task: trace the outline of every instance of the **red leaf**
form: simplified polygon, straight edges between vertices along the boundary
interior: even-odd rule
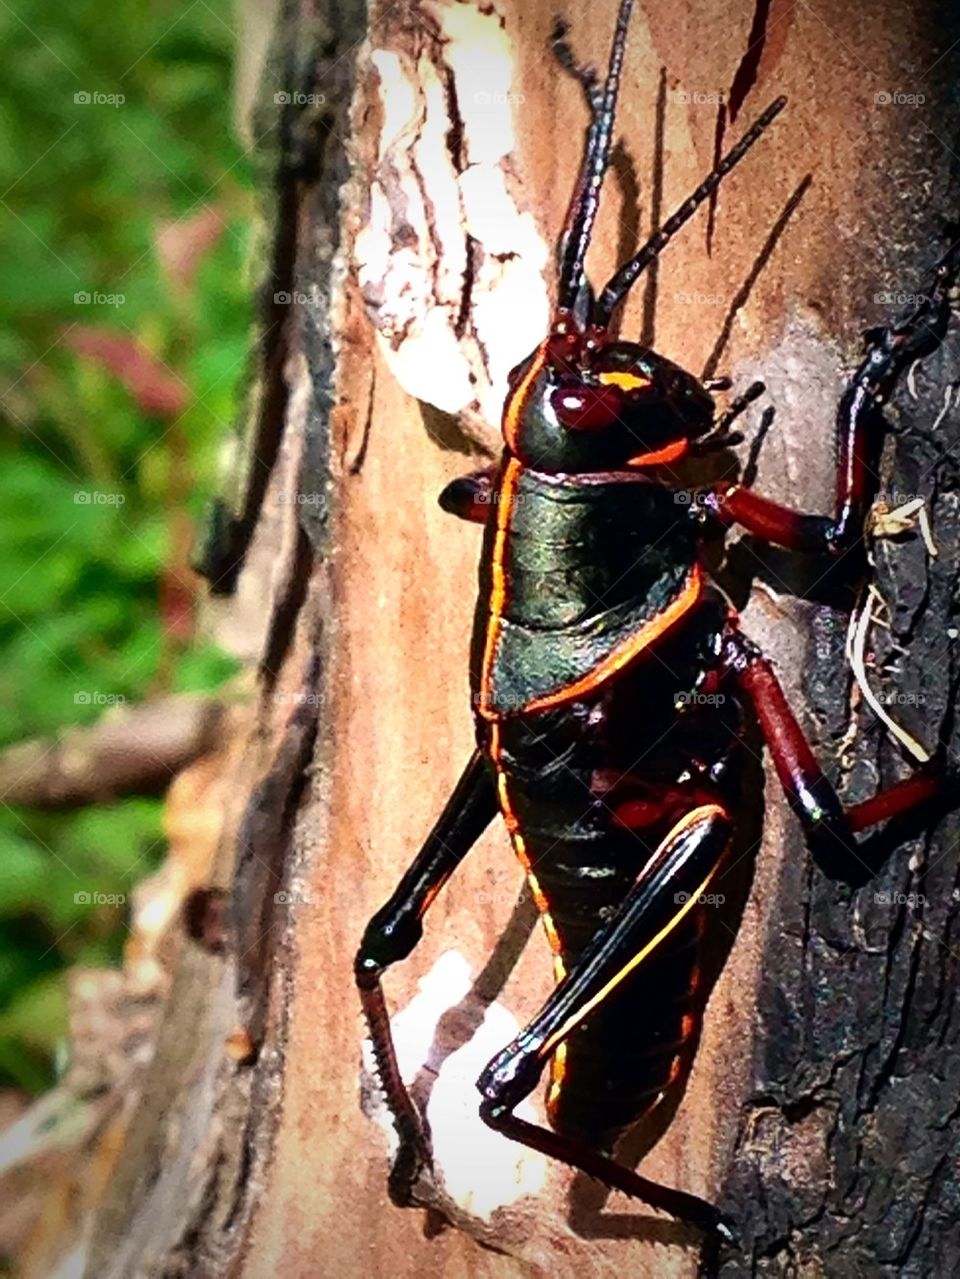
[[[158,257],[163,268],[176,284],[186,287],[191,285],[198,266],[204,257],[218,242],[226,228],[223,214],[215,206],[207,206],[191,216],[159,223],[155,240]]]
[[[161,418],[173,418],[183,413],[190,399],[189,390],[162,362],[132,337],[121,336],[95,326],[75,326],[64,335],[64,343],[82,358],[107,370],[130,394],[144,413]]]

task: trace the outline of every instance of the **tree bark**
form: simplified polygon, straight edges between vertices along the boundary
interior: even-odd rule
[[[496,411],[506,372],[540,340],[546,321],[552,256],[586,125],[584,97],[548,54],[555,0],[361,6],[292,0],[279,13],[275,41],[304,98],[284,141],[298,306],[290,312],[280,440],[250,551],[269,614],[258,720],[238,776],[215,886],[233,889],[234,925],[228,951],[186,949],[141,1105],[87,1255],[89,1276],[189,1275],[692,1275],[698,1264],[694,1237],[633,1203],[602,1200],[560,1168],[528,1162],[499,1183],[483,1169],[510,1167],[465,1124],[474,1100],[465,1063],[462,1102],[430,1114],[458,1193],[458,1230],[388,1203],[386,1139],[359,1067],[362,1033],[350,966],[362,930],[418,847],[468,755],[472,736],[466,662],[480,533],[440,513],[434,497],[446,481],[497,454]],[[590,260],[598,277],[673,209],[773,96],[789,94],[789,110],[665,255],[627,310],[622,327],[690,369],[765,380],[777,417],[761,455],[759,485],[770,497],[825,511],[832,500],[832,422],[837,397],[866,325],[886,319],[944,244],[943,221],[958,210],[955,13],[933,3],[862,6],[695,0],[678,7],[637,0],[623,76],[617,150]],[[893,849],[868,884],[834,883],[811,859],[773,781],[764,794],[763,833],[739,917],[717,924],[731,952],[712,992],[696,1064],[669,1129],[642,1163],[644,1174],[716,1199],[740,1222],[745,1248],[724,1261],[724,1274],[929,1275],[957,1270],[958,1048],[955,819]],[[434,1104],[472,1038],[497,1048],[548,992],[551,972],[539,935],[523,948],[529,918],[504,831],[494,828],[437,900],[416,956],[388,976],[388,996],[415,1032],[451,1002],[418,1085]],[[724,580],[744,607],[746,629],[772,656],[843,795],[856,800],[904,771],[901,753],[857,699],[844,656],[847,599],[822,572],[741,540],[730,551]],[[905,432],[888,451],[888,493],[927,497],[941,554],[931,559],[918,538],[877,548],[877,583],[889,607],[890,631],[874,628],[872,681],[917,738],[956,745],[957,476],[926,436]],[[950,338],[890,408],[902,428],[932,428],[946,450],[959,434],[949,392],[960,371]],[[605,65],[615,7],[570,3],[566,14],[578,56]],[[255,551],[270,527],[272,582]]]

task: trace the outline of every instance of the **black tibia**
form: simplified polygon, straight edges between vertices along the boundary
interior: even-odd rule
[[[949,295],[958,275],[958,246],[954,246],[934,268],[931,290],[907,315],[888,326],[868,330],[866,353],[841,398],[836,417],[836,446],[837,466],[834,514],[832,518],[800,512],[769,501],[745,487],[722,485],[706,495],[700,509],[709,509],[725,527],[737,523],[761,539],[803,552],[841,555],[861,543],[866,518],[879,490],[881,454],[890,426],[883,409],[904,373],[916,361],[933,353],[945,337],[950,316]]]
[[[732,1222],[710,1203],[693,1194],[662,1185],[640,1175],[584,1144],[518,1118],[503,1107],[490,1102],[483,1102],[480,1114],[488,1125],[510,1138],[580,1170],[609,1187],[620,1190],[655,1208],[669,1213],[676,1219],[692,1226],[719,1242],[723,1240],[736,1243],[736,1233]]]
[[[379,1078],[401,1142],[388,1184],[392,1199],[399,1204],[410,1203],[412,1187],[422,1166],[430,1159],[424,1127],[400,1077],[380,978],[385,968],[409,955],[422,935],[422,917],[445,882],[459,865],[497,812],[496,791],[491,773],[479,752],[474,751],[444,810],[393,895],[368,925],[355,961],[355,975],[371,1038]]]
[[[588,1019],[646,961],[695,908],[724,857],[733,827],[720,805],[708,804],[681,817],[644,868],[612,919],[599,929],[537,1015],[488,1066],[477,1083],[484,1100],[480,1111],[487,1123],[515,1138],[707,1231],[725,1229],[717,1211],[700,1199],[650,1182],[589,1147],[583,1139],[560,1132],[553,1133],[513,1118],[511,1110],[535,1088],[543,1069],[562,1041]]]
[[[952,249],[935,268],[932,289],[905,317],[888,326],[868,331],[866,354],[841,399],[837,420],[837,451],[838,467],[834,524],[827,537],[827,549],[837,552],[846,549],[861,539],[864,522],[878,491],[881,448],[889,427],[882,408],[895,389],[899,380],[914,362],[933,353],[942,342],[950,319],[949,293],[957,275],[957,256]]]

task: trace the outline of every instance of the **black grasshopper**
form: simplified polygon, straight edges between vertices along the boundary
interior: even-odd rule
[[[678,1075],[703,1013],[699,959],[705,914],[702,903],[729,850],[743,711],[756,718],[791,804],[812,840],[842,856],[859,831],[927,803],[944,789],[935,772],[925,772],[846,810],[814,758],[770,663],[742,632],[735,612],[709,580],[701,561],[703,523],[734,524],[785,548],[839,558],[861,547],[865,520],[877,494],[879,459],[888,426],[882,407],[911,363],[933,352],[945,334],[957,264],[952,250],[935,267],[930,291],[906,319],[868,333],[866,353],[837,406],[836,512],[830,518],[779,507],[744,486],[722,485],[679,501],[666,464],[732,441],[729,425],[745,399],[719,415],[708,385],[649,348],[610,337],[611,319],[633,283],[766,130],[785,104],[777,99],[683,205],[595,297],[584,279],[584,263],[609,157],[630,0],[622,0],[605,85],[591,88],[592,118],[561,244],[556,309],[544,342],[513,371],[503,414],[504,451],[498,467],[454,481],[440,497],[445,510],[485,524],[471,667],[477,745],[447,805],[395,893],[369,924],[356,959],[356,975],[382,1085],[401,1141],[389,1183],[394,1201],[405,1203],[430,1154],[424,1126],[398,1074],[381,983],[383,971],[414,950],[430,903],[494,816],[501,813],[541,914],[555,962],[558,984],[538,1014],[489,1064],[478,1081],[481,1116],[494,1128],[716,1236],[730,1236],[731,1226],[714,1207],[691,1194],[654,1183],[613,1160],[617,1138],[658,1104]],[[513,1115],[549,1066],[548,1130]]]

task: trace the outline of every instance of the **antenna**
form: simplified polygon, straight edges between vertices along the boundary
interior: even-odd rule
[[[583,277],[585,260],[599,203],[600,190],[609,161],[618,90],[632,0],[621,0],[604,89],[587,132],[581,167],[566,218],[562,238],[563,252],[559,275],[557,311],[572,313]]]
[[[780,96],[772,103],[694,192],[648,240],[634,257],[620,267],[605,287],[595,307],[593,323],[596,328],[605,329],[609,324],[613,312],[648,265],[655,260],[673,237],[686,223],[766,130],[787,103],[786,96]]]

